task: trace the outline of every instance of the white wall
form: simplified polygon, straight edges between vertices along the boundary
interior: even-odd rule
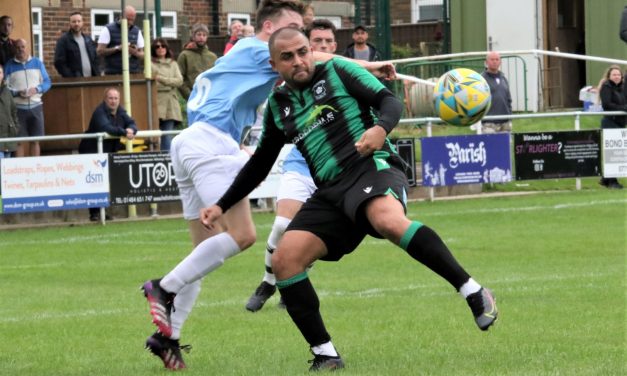
[[[539,31],[540,29],[541,16],[539,11],[538,0],[486,0],[486,20],[487,42],[488,48],[497,51],[527,50],[541,48]],[[527,109],[531,111],[537,111],[539,101],[541,97],[539,81],[540,68],[538,59],[529,55],[522,56],[526,63],[527,73],[526,79],[527,83]],[[501,68],[513,87],[512,91],[513,107],[514,111],[521,111],[525,109],[523,85],[512,85],[517,81],[523,83],[523,73],[522,66],[519,62],[518,67],[505,65]]]

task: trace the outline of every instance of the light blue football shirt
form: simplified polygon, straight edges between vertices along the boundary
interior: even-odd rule
[[[289,154],[286,157],[283,163],[283,171],[286,172],[290,171],[295,172],[307,177],[311,177],[311,174],[307,164],[304,158],[297,148],[293,147]]]
[[[188,121],[190,125],[196,122],[205,122],[230,135],[236,142],[240,144],[243,128],[252,125],[255,121],[257,107],[266,100],[279,76],[272,69],[269,62],[270,55],[267,43],[253,37],[239,40],[227,54],[217,60],[214,67],[200,74],[196,79],[187,105]]]

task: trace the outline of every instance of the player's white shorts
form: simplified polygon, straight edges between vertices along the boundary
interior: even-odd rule
[[[277,201],[284,199],[290,199],[305,202],[314,193],[317,188],[312,178],[293,171],[287,171],[281,175],[279,187],[277,194]]]
[[[202,208],[208,207],[216,203],[228,189],[243,166],[249,160],[249,155],[244,151],[240,149],[239,144],[234,141],[231,136],[206,123],[198,122],[193,124],[175,137],[172,142],[170,151],[173,167],[181,198],[184,218],[188,220],[198,219]]]

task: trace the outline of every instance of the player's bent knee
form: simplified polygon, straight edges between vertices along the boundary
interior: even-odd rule
[[[248,230],[240,231],[233,233],[232,236],[242,251],[252,246],[256,241],[256,232],[254,228]]]

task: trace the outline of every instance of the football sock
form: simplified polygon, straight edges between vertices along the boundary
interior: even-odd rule
[[[338,356],[337,352],[332,343],[329,340],[329,342],[316,346],[315,346],[311,348],[312,352],[316,355],[337,356]]]
[[[201,289],[201,284],[202,278],[184,286],[175,297],[174,302],[174,308],[171,313],[171,322],[172,332],[171,339],[179,339],[182,327],[192,309],[195,302]]]
[[[279,241],[284,233],[291,220],[285,217],[277,216],[273,224],[272,229],[267,241],[265,257],[265,272],[263,280],[272,285],[276,285],[276,279],[274,273],[273,275],[271,260],[272,255],[277,246]]]
[[[236,242],[226,231],[209,238],[198,244],[194,250],[184,259],[169,273],[162,279],[160,284],[162,288],[169,292],[178,294],[184,286],[200,279],[223,264],[225,260],[239,253],[240,249]]]
[[[481,289],[481,285],[477,283],[474,279],[470,278],[467,282],[463,284],[459,290],[459,292],[462,296],[462,297],[466,298],[470,295],[477,292]]]
[[[312,348],[330,342],[330,336],[326,330],[319,309],[319,299],[305,271],[288,279],[277,281],[277,286],[290,316],[306,340]]]
[[[458,263],[447,247],[437,234],[433,230],[419,222],[414,220],[401,239],[399,246],[407,251],[411,257],[420,262],[445,279],[458,291],[470,278],[466,272]]]

